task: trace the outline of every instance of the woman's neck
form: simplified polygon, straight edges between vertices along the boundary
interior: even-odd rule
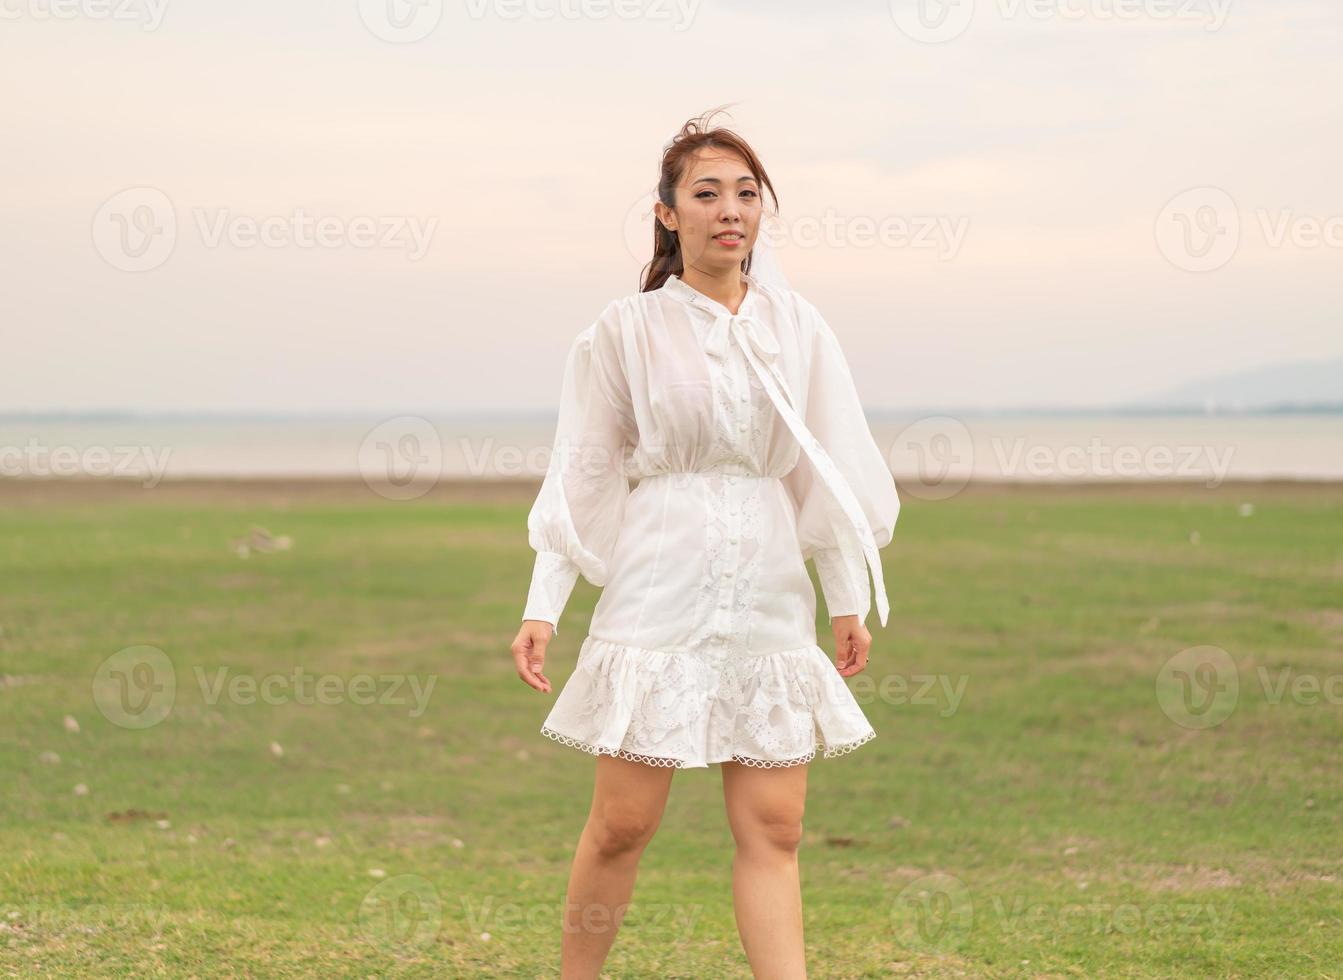
[[[748,284],[740,268],[733,268],[720,275],[709,274],[693,268],[686,268],[679,276],[686,284],[735,313],[743,302],[749,290]]]

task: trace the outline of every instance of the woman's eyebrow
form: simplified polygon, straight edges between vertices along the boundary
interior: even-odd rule
[[[692,181],[692,185],[702,182],[708,182],[717,184],[721,184],[721,180],[716,177],[711,177],[705,176]],[[737,183],[748,181],[753,181],[756,179],[751,175],[745,175],[737,178]]]

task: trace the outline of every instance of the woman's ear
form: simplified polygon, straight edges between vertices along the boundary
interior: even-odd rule
[[[675,233],[674,217],[671,209],[660,201],[655,202],[655,217],[668,233]]]

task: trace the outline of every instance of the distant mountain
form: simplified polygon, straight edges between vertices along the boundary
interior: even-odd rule
[[[1343,410],[1343,358],[1323,361],[1280,362],[1250,369],[1211,375],[1142,398],[1130,403],[1133,407],[1145,406],[1196,407],[1211,411],[1242,412],[1294,407]]]

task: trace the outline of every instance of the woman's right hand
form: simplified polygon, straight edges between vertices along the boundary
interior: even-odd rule
[[[550,681],[543,675],[546,648],[554,633],[554,628],[551,623],[539,620],[524,620],[511,648],[519,677],[530,686],[544,693],[549,693],[551,689]]]

